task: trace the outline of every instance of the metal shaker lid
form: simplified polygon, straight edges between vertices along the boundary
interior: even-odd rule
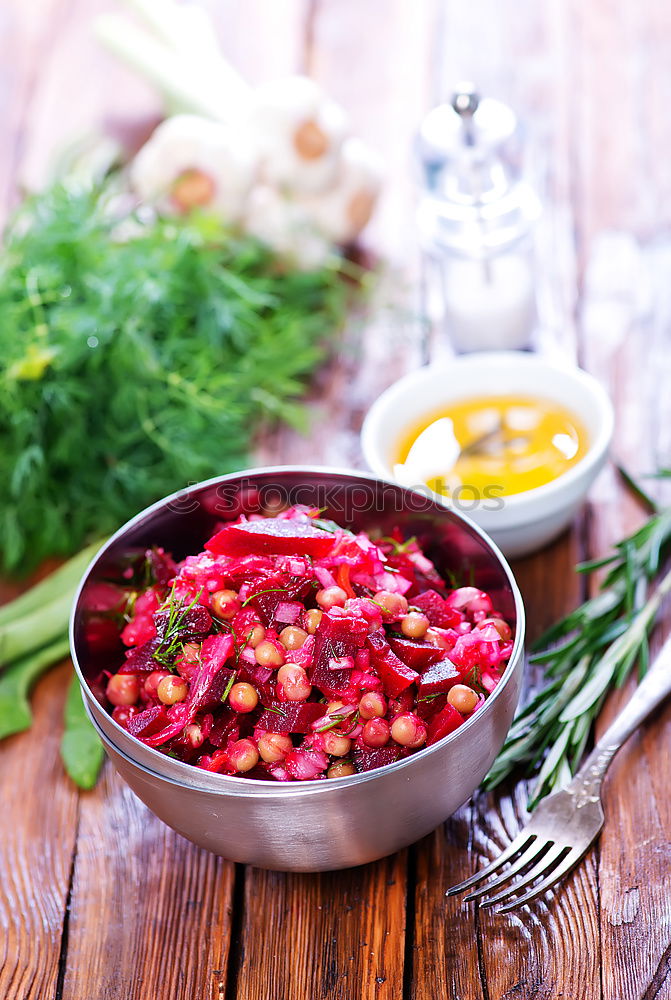
[[[507,245],[525,234],[541,212],[537,195],[521,177],[522,136],[517,116],[508,105],[492,98],[481,98],[472,84],[462,84],[457,88],[450,101],[431,110],[423,120],[417,139],[417,150],[423,170],[426,195],[420,208],[420,225],[429,242],[471,254],[487,254]]]

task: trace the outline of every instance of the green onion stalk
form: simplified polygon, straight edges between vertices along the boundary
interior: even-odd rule
[[[83,550],[50,575],[14,600],[0,607],[0,739],[29,729],[33,720],[29,699],[33,685],[47,670],[65,658],[69,652],[68,625],[70,611],[77,587],[86,567],[100,547],[99,541]],[[102,747],[86,716],[76,676],[73,676],[68,693],[64,717],[64,733],[61,748],[61,755],[67,771],[78,786],[90,789],[95,783],[103,757]]]

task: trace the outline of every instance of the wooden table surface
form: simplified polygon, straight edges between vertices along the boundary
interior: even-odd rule
[[[106,764],[97,790],[80,794],[63,774],[57,753],[69,663],[54,670],[36,687],[34,734],[17,736],[0,746],[0,997],[10,1000],[352,1000],[548,998],[647,1000],[671,998],[671,709],[661,712],[618,756],[607,782],[607,822],[599,844],[560,889],[517,913],[501,917],[445,897],[445,890],[505,846],[524,820],[525,784],[495,796],[479,794],[431,836],[402,853],[364,868],[320,876],[286,875],[237,866],[191,846],[152,816]],[[339,355],[315,380],[310,436],[281,432],[260,442],[257,459],[361,466],[357,435],[362,415],[375,394],[402,372],[446,350],[440,332],[420,322],[410,141],[421,114],[461,77],[474,76],[483,90],[512,101],[529,123],[548,209],[541,229],[542,323],[550,349],[579,360],[603,380],[617,403],[616,456],[638,474],[670,462],[671,212],[671,6],[664,0],[469,0],[224,0],[211,0],[227,53],[253,81],[300,69],[312,74],[349,108],[356,128],[383,152],[390,173],[384,200],[367,242],[390,258],[393,266],[370,321],[353,326]],[[91,18],[111,0],[2,0],[0,7],[0,117],[3,140],[0,198],[3,214],[16,199],[19,185],[40,183],[55,146],[95,125],[122,131],[152,118],[157,107],[149,90],[100,52],[91,36]],[[601,553],[642,517],[609,470],[602,475],[574,528],[550,548],[514,565],[527,604],[531,639],[583,597],[574,562]],[[607,704],[602,726],[626,694]]]

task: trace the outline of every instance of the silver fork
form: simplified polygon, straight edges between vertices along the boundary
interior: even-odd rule
[[[486,867],[461,883],[450,888],[446,894],[450,896],[484,883],[466,896],[465,900],[478,900],[480,906],[487,907],[510,900],[495,912],[505,913],[531,901],[549,889],[581,860],[599,833],[604,823],[604,814],[601,801],[601,787],[608,767],[615,754],[638,727],[671,692],[671,636],[665,643],[646,675],[625,707],[608,728],[568,785],[540,802],[524,828],[499,857]],[[492,896],[492,891],[504,886],[520,872],[523,876]],[[510,861],[512,865],[492,880],[484,882]],[[520,890],[528,887],[523,895],[510,899]]]

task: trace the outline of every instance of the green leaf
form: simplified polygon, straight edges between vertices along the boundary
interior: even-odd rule
[[[64,714],[64,730],[60,750],[62,761],[69,776],[82,789],[90,789],[95,785],[104,757],[103,746],[86,713],[78,677],[74,674],[69,685]]]
[[[0,739],[28,729],[32,722],[32,715],[28,699],[31,688],[37,679],[47,670],[66,656],[69,650],[69,643],[67,637],[63,637],[13,664],[0,675]]]

